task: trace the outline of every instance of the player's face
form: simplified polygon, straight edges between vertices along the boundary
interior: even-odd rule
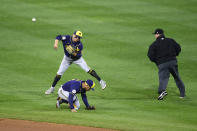
[[[73,42],[77,42],[80,41],[80,38],[78,37],[74,34],[72,36],[72,40]]]
[[[86,91],[89,91],[90,90],[90,86],[88,84],[84,82],[83,87],[83,89],[84,87]]]

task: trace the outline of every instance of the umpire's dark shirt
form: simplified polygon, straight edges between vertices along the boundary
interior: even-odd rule
[[[154,62],[158,65],[172,60],[176,60],[176,56],[178,56],[181,51],[181,48],[179,44],[174,40],[170,38],[166,38],[164,37],[166,36],[162,35],[160,36],[149,46],[148,55],[149,59],[153,62]]]

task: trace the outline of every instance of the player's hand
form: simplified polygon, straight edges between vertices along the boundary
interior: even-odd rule
[[[58,48],[58,44],[59,40],[56,39],[54,45],[54,49],[57,50]]]
[[[74,56],[76,56],[78,54],[75,52],[71,54]]]
[[[71,112],[78,112],[74,109],[71,109]]]
[[[56,45],[54,45],[54,49],[57,50],[58,48],[58,46]]]

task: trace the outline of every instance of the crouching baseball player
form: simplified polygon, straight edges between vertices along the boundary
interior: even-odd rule
[[[72,36],[68,35],[58,35],[56,38],[54,45],[54,49],[57,49],[59,41],[62,41],[63,46],[64,50],[64,56],[62,60],[61,64],[57,73],[51,86],[48,90],[46,90],[45,94],[49,94],[53,93],[55,87],[57,83],[61,78],[61,77],[64,73],[69,67],[72,63],[76,64],[81,67],[84,71],[88,73],[94,77],[100,82],[102,89],[105,89],[106,85],[106,82],[99,77],[95,70],[91,70],[84,59],[83,60],[82,53],[83,45],[81,41],[80,40],[82,37],[82,32],[80,31],[75,31]]]
[[[56,108],[60,108],[60,104],[65,103],[69,104],[72,113],[73,112],[78,112],[76,111],[80,108],[80,104],[76,94],[81,93],[81,96],[84,103],[86,107],[86,110],[95,110],[95,107],[88,104],[87,96],[86,95],[86,91],[89,91],[90,89],[94,90],[95,83],[91,80],[81,81],[83,80],[75,80],[75,79],[67,82],[59,88],[58,92],[58,96],[56,104]]]

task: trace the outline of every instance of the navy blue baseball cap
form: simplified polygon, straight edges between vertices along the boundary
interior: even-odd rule
[[[157,28],[154,33],[151,34],[164,34],[164,33],[163,29]]]
[[[88,85],[89,85],[89,86],[93,91],[94,89],[95,84],[91,79],[90,81],[89,79],[84,82]]]

